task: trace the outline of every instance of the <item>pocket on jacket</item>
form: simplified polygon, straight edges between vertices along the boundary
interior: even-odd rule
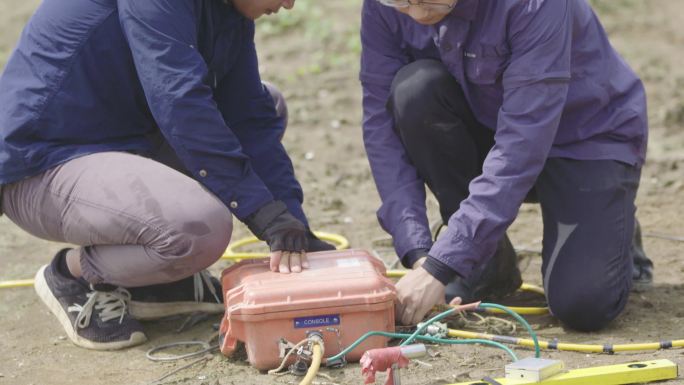
[[[510,60],[510,53],[502,48],[482,45],[467,49],[464,53],[464,63],[465,74],[468,81],[474,84],[487,85],[491,85],[495,84],[501,80],[504,71]]]

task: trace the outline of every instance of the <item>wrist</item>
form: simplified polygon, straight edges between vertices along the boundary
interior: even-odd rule
[[[427,259],[427,257],[421,257],[413,263],[412,268],[414,270],[420,268],[424,263]]]
[[[271,201],[258,209],[252,214],[247,217],[244,222],[254,235],[263,240],[264,233],[270,224],[279,216],[288,211],[287,206],[281,201]]]

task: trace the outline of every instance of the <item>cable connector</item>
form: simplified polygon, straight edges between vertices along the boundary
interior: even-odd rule
[[[438,338],[446,338],[448,335],[448,327],[446,323],[437,322],[433,322],[433,323],[429,325],[424,329],[423,334],[431,336]],[[424,323],[419,323],[417,326],[418,330],[423,327]]]
[[[323,343],[323,336],[321,332],[317,331],[310,331],[308,332],[307,333],[307,338],[311,344],[315,342],[318,343],[322,345]]]
[[[281,337],[278,343],[279,354],[279,358],[284,358],[290,349],[291,350],[296,345],[292,343]]]
[[[327,359],[325,365],[326,367],[333,368],[337,369],[345,367],[347,365],[347,361],[345,356],[342,356],[334,360]]]

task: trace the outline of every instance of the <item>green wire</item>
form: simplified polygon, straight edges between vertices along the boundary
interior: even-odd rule
[[[481,344],[495,347],[506,351],[513,360],[513,361],[517,361],[518,359],[517,355],[508,347],[500,343],[493,341],[481,339],[455,340],[438,338],[430,336],[419,335],[414,337],[414,339],[436,343],[447,344]],[[411,337],[413,335],[400,333],[393,333],[377,331],[372,331],[363,335],[352,344],[336,355],[328,358],[326,362],[331,362],[340,359],[354,349],[366,339],[372,336],[379,336],[402,339]]]
[[[372,336],[382,336],[390,338],[407,338],[399,346],[405,346],[416,340],[430,341],[434,343],[453,344],[480,344],[492,346],[505,350],[516,362],[518,359],[514,352],[506,346],[500,343],[493,341],[481,339],[471,339],[463,340],[443,339],[430,336],[420,335],[428,326],[456,312],[457,308],[452,308],[433,317],[423,324],[412,334],[394,333],[375,331],[366,333],[345,349],[336,355],[327,359],[327,363],[340,359],[355,348],[366,339]],[[492,308],[501,310],[512,316],[527,329],[533,340],[535,348],[535,357],[539,358],[541,356],[539,342],[536,334],[526,320],[514,311],[502,305],[490,303],[482,303],[477,307],[483,309]]]
[[[417,339],[437,343],[456,345],[461,344],[480,344],[492,346],[503,350],[507,352],[514,362],[519,360],[517,356],[512,349],[500,343],[493,341],[481,339],[471,339],[465,340],[447,339],[437,338],[429,336],[418,336]]]
[[[540,348],[537,336],[527,321],[514,311],[502,305],[490,303],[481,303],[477,308],[493,308],[501,310],[512,316],[527,329],[534,342],[535,350],[535,357],[539,358],[541,356],[540,352]],[[452,308],[441,313],[435,316],[424,323],[407,339],[399,346],[404,346],[410,343],[430,325],[456,312],[456,308]]]
[[[456,312],[456,308],[452,308],[445,311],[433,317],[426,322],[422,323],[422,325],[416,329],[416,331],[407,338],[404,342],[399,345],[404,346],[409,344],[419,335],[431,324],[440,320],[450,315],[455,312]]]
[[[400,336],[402,334],[377,331],[370,331],[365,334],[358,339],[349,346],[336,355],[328,358],[327,360],[328,362],[336,360],[341,358],[347,354],[355,348],[360,344],[366,339],[372,336],[382,336],[390,338],[404,338]]]
[[[522,317],[518,314],[512,310],[502,305],[495,304],[491,303],[482,303],[477,307],[482,308],[492,308],[501,310],[507,313],[512,316],[527,329],[533,340],[535,348],[535,357],[540,359],[540,348],[537,336],[527,321]]]

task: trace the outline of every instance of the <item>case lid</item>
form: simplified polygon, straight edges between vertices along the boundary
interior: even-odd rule
[[[364,250],[340,250],[312,253],[307,254],[310,268],[300,273],[283,274],[270,271],[268,259],[242,261],[224,270],[222,277],[222,283],[225,296],[226,314],[237,315],[254,315],[298,310],[341,306],[368,305],[394,300],[396,292],[393,282],[384,276],[386,271],[383,263]]]

